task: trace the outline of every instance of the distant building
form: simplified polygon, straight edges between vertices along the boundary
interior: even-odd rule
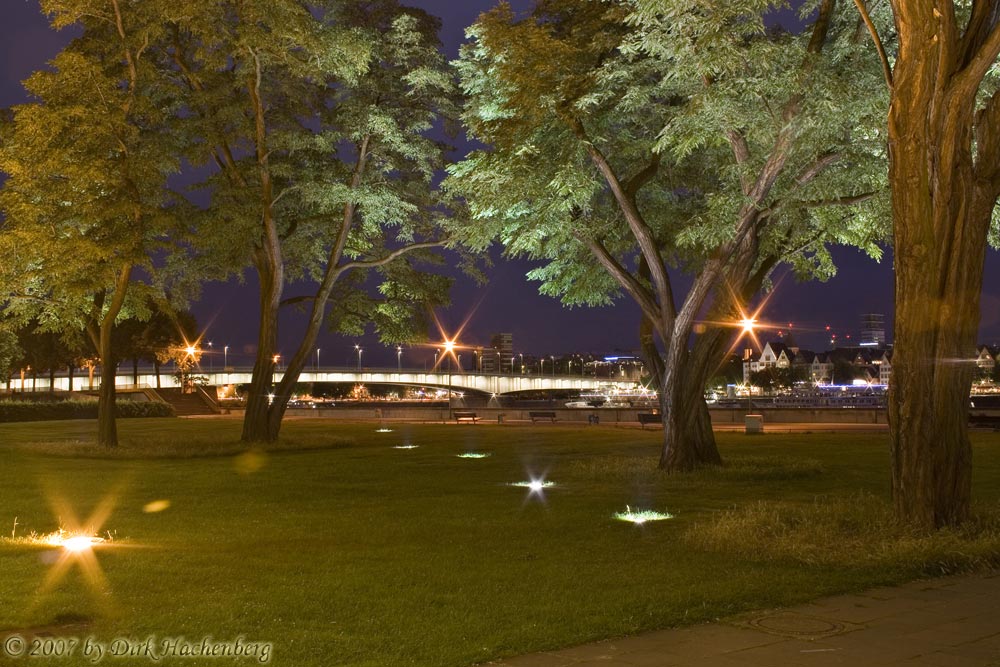
[[[860,345],[867,347],[884,347],[886,339],[885,334],[884,315],[880,313],[868,313],[862,315],[862,320],[860,340]]]
[[[512,372],[513,349],[512,333],[499,333],[492,336],[490,346],[482,350],[481,357],[481,363],[482,373]]]

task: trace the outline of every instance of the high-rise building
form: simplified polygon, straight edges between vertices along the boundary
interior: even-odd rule
[[[867,313],[862,315],[862,320],[860,340],[860,345],[868,347],[880,347],[885,345],[886,339],[885,334],[884,315],[880,313]]]
[[[499,333],[492,336],[490,346],[482,350],[482,371],[486,373],[505,372],[509,372],[512,367],[513,350],[512,333]]]

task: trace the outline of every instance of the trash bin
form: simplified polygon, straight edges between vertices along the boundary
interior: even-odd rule
[[[588,416],[588,423],[594,425],[599,424],[600,420],[600,419],[599,415],[592,414]]]
[[[745,417],[745,434],[763,434],[763,416],[759,414],[747,414]]]

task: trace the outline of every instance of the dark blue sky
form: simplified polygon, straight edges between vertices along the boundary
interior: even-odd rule
[[[636,347],[637,309],[625,298],[613,307],[595,309],[562,307],[556,300],[538,294],[538,286],[524,278],[529,262],[498,260],[490,271],[490,281],[482,288],[462,279],[453,291],[453,306],[438,315],[450,333],[469,318],[463,339],[471,344],[488,344],[491,334],[502,331],[513,333],[515,351],[530,354],[581,352],[610,353]],[[770,322],[793,323],[800,344],[822,350],[826,345],[826,326],[839,333],[838,340],[857,336],[862,312],[883,312],[891,329],[892,297],[891,254],[878,264],[852,248],[840,248],[834,252],[840,271],[830,282],[800,284],[790,275],[783,278],[761,317]],[[51,31],[35,0],[4,0],[3,19],[0,23],[0,108],[26,101],[20,82],[55,54],[67,37]],[[251,272],[245,285],[210,284],[194,310],[217,351],[223,345],[230,345],[230,363],[249,363],[256,332],[256,286]],[[406,4],[423,8],[443,19],[442,39],[453,58],[463,38],[464,28],[475,20],[479,13],[495,4],[494,0],[408,0]],[[354,345],[359,342],[365,349],[364,360],[366,364],[395,364],[395,353],[368,336],[359,340],[323,333],[318,344],[324,365],[356,363]],[[981,336],[982,342],[1000,342],[1000,256],[991,250],[988,257],[983,298]],[[282,344],[290,354],[297,329],[294,313],[282,321]],[[404,360],[416,364],[433,353],[425,350],[406,350]],[[529,7],[529,0],[511,2],[518,11]]]

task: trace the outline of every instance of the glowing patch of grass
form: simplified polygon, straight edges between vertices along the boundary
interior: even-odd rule
[[[672,514],[654,511],[655,510],[633,510],[627,506],[626,512],[619,512],[614,514],[614,518],[621,521],[630,522],[639,525],[652,521],[666,520],[674,518]]]
[[[531,480],[529,481],[523,481],[511,483],[510,486],[523,488],[527,488],[533,491],[540,491],[543,489],[550,488],[556,486],[555,482],[542,480]]]
[[[459,458],[468,459],[481,459],[486,458],[491,456],[491,453],[477,452],[467,452],[461,454],[455,455]]]
[[[403,444],[405,445],[397,445],[393,446],[393,449],[406,450],[415,449],[419,447],[419,445],[407,444]]]

